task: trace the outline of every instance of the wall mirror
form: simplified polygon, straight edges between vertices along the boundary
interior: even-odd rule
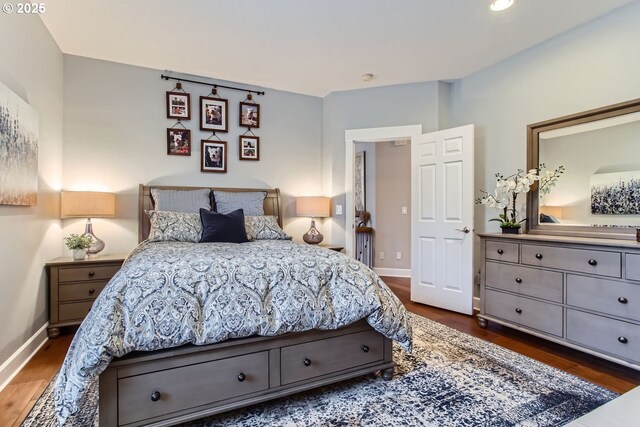
[[[544,163],[551,171],[561,165],[565,167],[565,172],[548,194],[539,194],[536,186],[527,195],[527,228],[529,233],[628,239],[636,239],[636,228],[640,228],[640,99],[626,102],[534,124],[528,126],[528,170]]]

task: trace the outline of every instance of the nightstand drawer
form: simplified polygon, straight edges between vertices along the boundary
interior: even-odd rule
[[[59,268],[58,273],[58,283],[93,280],[110,280],[117,272],[121,268],[121,263],[114,265],[105,265],[95,266]]]
[[[104,288],[109,281],[97,281],[59,285],[59,296],[58,298],[60,302],[65,302],[81,300],[95,299]]]
[[[58,305],[58,309],[59,315],[58,321],[61,323],[66,321],[77,320],[82,320],[89,312],[92,306],[93,301],[87,301],[89,302],[67,303]]]

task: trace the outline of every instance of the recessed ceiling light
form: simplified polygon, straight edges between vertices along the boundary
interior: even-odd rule
[[[362,79],[364,82],[368,82],[372,80],[374,77],[375,76],[371,73],[366,73],[362,75]]]
[[[495,0],[490,4],[490,9],[493,11],[502,11],[509,8],[510,7],[514,4],[515,0]]]

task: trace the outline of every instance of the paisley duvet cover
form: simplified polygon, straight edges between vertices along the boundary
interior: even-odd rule
[[[112,359],[136,350],[149,351],[179,346],[189,343],[201,345],[254,335],[271,336],[314,329],[336,329],[365,318],[372,327],[384,335],[395,340],[407,350],[411,350],[411,332],[410,319],[402,304],[373,271],[359,262],[340,253],[319,247],[287,241],[266,240],[240,244],[226,243],[143,242],[129,257],[98,298],[74,338],[55,384],[55,400],[58,419],[61,426],[69,414],[76,412],[90,383],[104,370]]]

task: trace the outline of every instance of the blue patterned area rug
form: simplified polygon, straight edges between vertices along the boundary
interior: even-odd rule
[[[494,427],[519,426],[561,426],[615,398],[617,394],[511,351],[414,314],[414,353],[409,355],[398,347],[394,348],[394,360],[397,365],[394,380],[386,381],[372,375],[219,415],[183,425],[183,427],[334,426],[447,426],[490,426]],[[50,384],[23,423],[23,427],[56,427],[53,411],[52,384]],[[66,425],[87,427],[98,426],[97,399],[97,386],[94,386],[80,413]]]

